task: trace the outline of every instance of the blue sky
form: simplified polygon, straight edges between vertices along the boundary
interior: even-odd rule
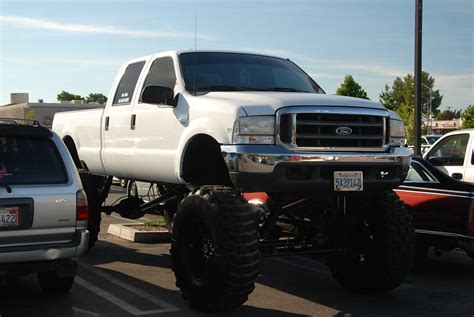
[[[57,94],[62,90],[84,95],[94,92],[108,93],[114,77],[121,64],[130,59],[160,51],[194,48],[194,18],[197,14],[197,49],[239,50],[271,54],[292,59],[307,72],[330,94],[334,93],[346,74],[352,74],[367,92],[370,98],[375,101],[386,83],[391,84],[395,77],[413,73],[414,35],[414,16],[415,0],[395,0],[253,1],[147,1],[97,0],[93,1],[65,0],[60,1],[24,0],[0,0],[0,105],[9,103],[9,92],[30,92],[30,101],[41,98],[48,102],[55,102]],[[474,103],[474,0],[424,0],[423,31],[423,68],[436,78],[435,89],[439,89],[444,96],[442,107],[462,108]]]

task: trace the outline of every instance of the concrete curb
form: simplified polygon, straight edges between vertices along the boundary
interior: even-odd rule
[[[127,240],[134,242],[168,242],[170,238],[170,234],[169,231],[142,231],[131,228],[131,226],[142,225],[144,223],[126,223],[122,224],[110,224],[108,228],[107,233],[118,237]]]

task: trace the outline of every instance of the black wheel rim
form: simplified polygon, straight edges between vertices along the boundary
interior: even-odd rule
[[[185,232],[182,247],[183,253],[183,262],[185,266],[186,273],[192,284],[199,286],[204,286],[209,283],[211,274],[214,271],[215,247],[209,226],[203,219],[194,219],[194,221],[189,222]]]

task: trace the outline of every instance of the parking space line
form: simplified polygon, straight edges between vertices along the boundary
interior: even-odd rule
[[[80,263],[79,265],[85,269],[93,273],[106,279],[114,284],[131,292],[161,307],[160,309],[143,311],[132,305],[99,288],[83,279],[79,277],[76,277],[76,282],[80,285],[84,287],[130,313],[137,316],[141,315],[165,313],[179,311],[180,309],[162,300],[151,295],[140,289],[138,289],[126,283],[121,281],[107,273],[88,264]]]

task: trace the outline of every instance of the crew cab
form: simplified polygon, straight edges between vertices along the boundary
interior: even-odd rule
[[[402,183],[409,169],[412,151],[405,147],[405,128],[399,116],[374,101],[326,94],[314,80],[289,59],[250,53],[200,51],[170,51],[131,60],[122,67],[113,83],[105,109],[57,113],[52,128],[63,139],[84,179],[88,179],[86,189],[91,205],[91,237],[96,239],[99,218],[95,213],[117,211],[124,217],[135,218],[147,212],[163,213],[172,231],[172,263],[178,286],[193,306],[205,310],[227,309],[243,304],[254,287],[260,254],[267,256],[312,252],[329,255],[329,262],[335,278],[346,288],[361,291],[384,291],[397,287],[409,272],[413,255],[415,234],[408,213],[392,189]],[[159,196],[147,202],[135,197],[130,197],[113,206],[100,207],[110,188],[113,177],[155,183],[159,186]],[[251,207],[242,197],[242,192],[265,191],[272,197],[272,208],[263,213]],[[291,221],[297,236],[284,237],[288,232],[275,228],[282,213]]]

